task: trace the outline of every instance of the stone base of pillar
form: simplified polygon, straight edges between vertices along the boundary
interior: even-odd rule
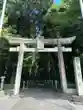
[[[20,98],[20,95],[12,95],[11,98],[18,99],[16,98]]]
[[[79,96],[83,96],[83,84],[79,86],[81,87],[78,89],[78,94]]]
[[[77,95],[77,93],[76,89],[70,88],[72,89],[67,89],[66,93],[68,94],[72,94]]]
[[[0,97],[3,97],[7,95],[5,93],[4,90],[1,90],[0,93]]]

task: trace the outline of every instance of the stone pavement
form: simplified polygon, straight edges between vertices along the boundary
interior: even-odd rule
[[[27,91],[26,89],[24,93],[23,91],[20,95],[20,99],[19,97],[14,98],[16,97],[4,98],[0,99],[0,110],[83,110],[83,108],[82,104],[73,104],[75,103],[68,101],[71,99],[71,95],[69,95],[63,94],[58,92],[58,93],[51,90],[43,89],[28,89]]]
[[[7,96],[7,98],[1,98],[0,101],[0,110],[12,110],[12,108],[19,100],[19,98],[15,99],[11,99],[10,97],[10,100]]]

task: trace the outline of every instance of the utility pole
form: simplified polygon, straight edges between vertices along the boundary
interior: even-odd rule
[[[3,3],[2,13],[0,19],[0,38],[1,36],[2,30],[4,21],[4,17],[6,8],[7,0],[4,0]]]
[[[83,0],[79,0],[81,11],[82,19],[83,17]]]

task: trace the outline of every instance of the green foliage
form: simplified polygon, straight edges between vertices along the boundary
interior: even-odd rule
[[[47,21],[54,25],[63,25],[61,26],[65,25],[63,26],[67,25],[65,26],[69,25],[70,22],[75,22],[80,15],[80,11],[79,4],[78,0],[70,0],[72,1],[68,0],[64,3],[64,5],[59,8],[65,8],[64,12],[60,11],[62,12],[58,11],[61,9],[57,10],[56,9],[54,10],[50,10],[52,11],[48,12],[44,18],[45,21],[47,22]]]
[[[39,55],[36,53],[29,53],[31,54],[26,54],[24,60],[24,65],[23,66],[28,69],[26,70],[31,74],[34,72],[36,74],[38,70],[38,65]]]
[[[0,53],[4,51],[8,51],[9,47],[9,43],[7,39],[3,37],[1,37],[0,40]]]
[[[1,39],[0,37],[0,76],[4,74],[6,64],[8,57],[9,51],[9,47],[10,47],[9,43],[7,39],[2,37]]]
[[[9,49],[10,46],[8,40],[6,38],[2,37],[1,39],[0,37],[0,58],[1,60],[8,57]]]
[[[65,0],[65,2],[63,6],[61,6],[60,9],[57,10],[52,10],[49,12],[48,10],[48,13],[44,16],[44,20],[46,25],[46,28],[44,32],[45,32],[44,37],[45,36],[45,37],[47,36],[49,37],[53,36],[56,37],[57,26],[59,26],[59,29],[61,37],[69,37],[76,36],[76,40],[75,41],[72,45],[73,46],[75,50],[74,51],[80,50],[78,51],[82,53],[83,43],[83,19],[81,19],[81,15],[80,11],[81,13],[80,9],[79,0],[67,0],[67,1]],[[66,9],[63,11],[60,10],[62,8]],[[46,36],[45,35],[46,33],[49,33]],[[48,31],[46,32],[45,31]]]

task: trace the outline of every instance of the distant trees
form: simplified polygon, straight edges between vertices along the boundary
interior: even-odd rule
[[[1,39],[0,37],[0,76],[4,75],[4,72],[6,68],[6,64],[8,59],[9,48],[10,46],[8,40],[2,37]]]
[[[52,10],[49,12],[47,12],[48,8],[51,6],[52,2],[52,0],[24,0],[26,1],[20,0],[8,0],[7,5],[6,13],[4,22],[5,22],[6,25],[4,25],[3,30],[3,36],[12,35],[10,36],[15,36],[19,35],[22,37],[31,37],[32,32],[35,33],[35,30],[34,23],[30,21],[31,19],[30,13],[28,13],[28,11],[33,9],[36,8],[41,11],[44,10],[42,14],[41,13],[41,17],[43,17],[42,24],[43,29],[42,29],[44,37],[46,38],[50,37],[48,38],[56,37],[56,26],[59,26],[60,29],[59,30],[62,37],[69,37],[76,36],[76,40],[74,41],[72,45],[69,46],[73,47],[73,53],[69,54],[68,58],[70,58],[72,59],[73,56],[79,55],[83,53],[83,20],[81,17],[80,9],[79,0],[64,0],[64,4],[58,9],[60,10]],[[43,65],[39,67],[41,71],[42,66],[43,67],[45,68],[45,72],[49,71],[48,70],[47,66],[49,57],[45,53],[44,56],[42,54],[40,57],[37,61],[42,62],[41,65]],[[31,64],[31,62],[29,62],[28,63],[27,57],[28,58],[33,55],[26,54],[28,55],[26,55],[26,60],[24,60],[24,66],[25,64],[28,70],[29,66],[29,63]],[[8,50],[5,50],[4,51],[5,47],[3,46],[3,51],[7,52],[7,56],[8,54]],[[65,62],[70,61],[70,66],[71,64],[71,60],[66,60]],[[35,62],[34,65],[35,69],[37,66],[37,65]],[[9,48],[9,45],[6,41],[7,45],[7,49]],[[46,60],[42,60],[42,59],[43,57],[45,57],[45,59]],[[65,56],[65,55],[63,56],[67,59],[67,55]],[[54,67],[55,69],[55,63],[54,65],[52,64]],[[1,42],[3,44],[1,39],[0,43]],[[47,63],[44,65],[42,64]],[[1,3],[0,5],[1,7]],[[37,17],[36,15],[35,17]],[[2,56],[4,56],[3,54]],[[46,59],[47,57],[47,61]],[[35,70],[34,68],[33,70]]]

